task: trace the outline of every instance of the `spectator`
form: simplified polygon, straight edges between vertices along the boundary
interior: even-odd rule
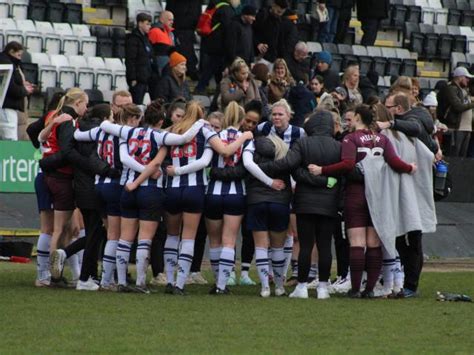
[[[363,103],[363,99],[359,87],[359,81],[360,75],[359,71],[359,67],[356,63],[355,65],[350,65],[345,69],[343,77],[343,87],[347,90],[348,96],[347,94],[346,102],[348,106],[353,107],[359,105]]]
[[[381,20],[387,18],[389,10],[390,4],[389,0],[357,0],[357,14],[358,18],[361,22],[362,30],[364,34],[361,40],[361,45],[368,46],[373,46],[376,40]]]
[[[286,62],[289,70],[294,79],[297,83],[302,82],[304,83],[308,81],[309,76],[310,66],[308,55],[308,47],[305,42],[298,42],[296,45],[292,55],[286,58]]]
[[[453,130],[453,137],[454,141],[450,145],[454,147],[453,156],[466,157],[472,129],[472,111],[474,107],[474,102],[471,102],[470,96],[466,90],[469,84],[469,79],[473,78],[474,76],[470,74],[466,68],[462,67],[457,67],[453,73],[453,77],[450,83],[438,93],[437,97],[438,101],[438,106],[437,115],[440,120]]]
[[[253,43],[254,39],[252,25],[255,20],[257,11],[255,7],[250,5],[245,5],[242,9],[241,15],[233,18],[231,25],[231,30],[229,36],[229,41],[228,45],[230,49],[230,57],[231,59],[239,57],[246,61],[247,65],[249,65],[254,62],[254,48]]]
[[[257,82],[249,76],[249,68],[243,59],[239,58],[236,58],[230,68],[230,72],[229,76],[223,79],[220,85],[220,102],[223,110],[231,101],[236,101],[241,107],[253,100],[261,101]]]
[[[332,56],[329,52],[325,51],[320,51],[315,57],[315,67],[311,69],[313,70],[313,75],[319,75],[323,77],[326,89],[331,93],[336,87],[340,86],[340,82],[339,73],[331,69],[330,68],[332,61]]]
[[[346,35],[348,32],[350,22],[352,15],[352,9],[354,6],[354,0],[343,0],[341,6],[339,13],[339,17],[337,23],[337,28],[335,40],[336,43],[343,43]]]
[[[259,92],[261,99],[262,110],[261,111],[261,118],[263,121],[267,121],[271,111],[270,106],[268,102],[267,91],[268,80],[269,74],[269,69],[267,65],[263,63],[258,63],[253,66],[251,71],[255,79],[259,85]]]
[[[336,37],[339,15],[340,11],[342,7],[343,0],[319,0],[319,4],[325,4],[328,12],[328,21],[323,24],[318,37],[318,41],[322,43],[334,43],[335,37]]]
[[[213,30],[210,35],[201,38],[201,51],[202,55],[201,72],[201,77],[196,88],[196,93],[204,93],[212,77],[214,76],[218,88],[222,77],[222,72],[224,71],[226,63],[230,63],[232,60],[229,46],[229,42],[231,30],[231,23],[235,13],[230,1],[225,0],[215,4],[211,3],[208,7],[215,6],[219,6],[212,17],[212,26]]]
[[[411,78],[412,84],[412,96],[414,97],[415,103],[415,104],[419,105],[423,103],[422,102],[420,95],[420,83],[418,79],[416,78]]]
[[[24,74],[21,69],[21,59],[24,48],[20,43],[13,41],[7,44],[0,56],[0,64],[9,64],[13,66],[13,71],[4,100],[2,107],[0,111],[1,120],[7,123],[0,128],[0,139],[7,140],[28,140],[26,133],[27,118],[25,112],[27,100],[27,96],[33,92],[34,88],[32,84],[25,80]],[[9,110],[17,111],[14,112]]]
[[[379,76],[377,72],[372,70],[368,72],[366,76],[361,78],[359,86],[360,86],[360,90],[363,98],[364,103],[371,104],[367,101],[372,97],[377,97],[378,95],[378,82]]]
[[[151,16],[145,13],[139,13],[136,18],[137,26],[126,38],[126,51],[125,55],[126,73],[127,81],[134,103],[138,104],[142,104],[145,93],[149,90],[149,86],[152,75],[152,48],[147,36],[150,29],[152,20]]]
[[[166,3],[166,9],[175,15],[174,27],[175,41],[177,51],[183,54],[187,59],[187,71],[192,80],[198,81],[198,71],[197,67],[198,61],[194,48],[195,38],[195,31],[201,12],[201,0],[168,0]]]
[[[292,119],[290,120],[290,124],[294,126],[303,127],[305,119],[316,107],[316,100],[313,94],[307,87],[304,82],[301,82],[290,88],[288,96],[288,101],[294,112]]]
[[[132,104],[132,98],[131,93],[125,90],[120,90],[113,93],[112,100],[111,108],[115,118],[120,114],[121,110],[122,107],[128,104]]]
[[[163,99],[167,104],[179,97],[183,97],[187,100],[193,100],[189,90],[188,84],[186,80],[186,58],[178,52],[173,52],[170,56],[169,66],[170,68],[170,74],[163,77],[160,81],[157,88],[157,97]]]
[[[288,58],[292,56],[296,45],[298,42],[299,37],[297,25],[296,25],[298,17],[295,11],[289,8],[287,8],[281,17],[281,25],[279,30],[278,45],[277,53],[279,58]]]
[[[254,26],[255,41],[258,55],[269,62],[273,63],[278,56],[279,41],[280,35],[280,29],[282,21],[281,18],[288,6],[287,0],[275,0],[269,9],[267,8],[263,8],[258,12]]]
[[[332,96],[327,91],[324,84],[324,80],[322,76],[317,75],[312,78],[309,84],[309,89],[313,94],[316,100],[316,108],[331,111],[337,108],[335,104]]]
[[[173,30],[174,17],[173,13],[169,11],[163,11],[159,17],[159,22],[151,28],[148,34],[149,41],[153,47],[153,50],[156,61],[155,66],[157,69],[159,77],[161,77],[163,70],[169,62],[169,58],[170,48],[175,47],[175,37],[173,33],[174,29]]]
[[[295,85],[295,82],[289,71],[286,63],[284,59],[280,58],[276,59],[273,67],[273,71],[269,78],[267,91],[268,93],[268,100],[271,105],[283,98],[287,98],[290,88]]]

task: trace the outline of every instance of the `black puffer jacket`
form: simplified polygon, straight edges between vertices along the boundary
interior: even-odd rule
[[[331,114],[327,111],[318,111],[309,118],[304,127],[308,136],[300,138],[292,147],[285,158],[272,162],[259,165],[265,173],[271,176],[287,171],[295,171],[299,168],[305,169],[309,173],[306,168],[308,164],[315,164],[323,166],[340,162],[341,146],[334,138],[334,123]],[[307,178],[303,180],[296,174],[295,179],[297,182],[293,204],[293,210],[298,214],[315,214],[333,217],[336,216],[338,210],[340,183],[337,184],[331,189],[327,187],[327,177],[321,176],[313,176],[310,184]]]
[[[292,197],[290,175],[284,172],[279,174],[275,174],[274,178],[283,180],[286,186],[284,190],[277,191],[266,185],[248,173],[246,181],[247,200],[247,204],[253,204],[265,202],[280,203],[285,205],[290,203]],[[275,146],[269,138],[265,137],[260,137],[255,140],[255,147],[254,162],[259,165],[266,162],[270,162],[274,161],[275,153]]]
[[[359,20],[368,19],[382,19],[387,18],[390,6],[390,0],[357,0],[356,5],[357,3],[357,16]]]
[[[175,99],[179,97],[184,97],[188,101],[192,100],[192,96],[190,92],[188,84],[186,80],[180,85],[175,77],[171,74],[165,76],[160,79],[157,86],[157,97],[163,99],[166,103],[170,103]]]
[[[430,113],[424,107],[415,107],[401,115],[396,115],[392,129],[403,132],[405,134],[410,137],[414,137],[419,139],[435,154],[437,153],[439,146],[432,136],[436,130]]]
[[[179,31],[186,30],[195,30],[201,13],[201,0],[168,0],[166,3],[166,10],[172,12],[174,15],[174,25],[175,30]]]
[[[126,68],[126,78],[129,85],[130,85],[132,81],[137,81],[138,83],[147,84],[149,81],[152,74],[152,66],[153,62],[152,58],[153,52],[152,47],[148,39],[147,35],[143,35],[136,27],[131,33],[127,35],[126,40],[125,62]]]
[[[255,46],[261,43],[268,44],[268,49],[263,58],[273,63],[278,57],[279,42],[280,36],[281,19],[271,14],[268,8],[264,8],[258,12],[254,26],[254,40]],[[257,49],[256,53],[259,54]]]
[[[26,89],[23,84],[23,78],[20,72],[21,61],[11,56],[6,53],[2,52],[0,55],[0,64],[9,64],[13,65],[13,71],[5,98],[3,104],[2,108],[6,108],[24,112],[25,106],[25,98],[28,94]]]
[[[219,7],[214,14],[212,20],[212,27],[219,25],[209,36],[202,37],[201,41],[201,49],[204,53],[217,56],[218,55],[224,57],[226,63],[233,61],[230,57],[230,51],[228,47],[228,41],[231,29],[231,23],[235,13],[234,9],[229,5]]]
[[[241,16],[236,16],[232,21],[230,27],[230,32],[228,37],[229,55],[228,59],[232,60],[239,57],[246,61],[247,65],[251,66],[250,65],[254,60],[253,32],[252,26],[243,22]]]

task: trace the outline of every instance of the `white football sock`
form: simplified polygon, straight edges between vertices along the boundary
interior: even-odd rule
[[[50,255],[49,251],[50,247],[51,235],[46,234],[42,232],[39,236],[37,246],[37,280],[49,280],[51,276],[50,273]]]
[[[186,281],[189,275],[190,270],[193,259],[194,252],[194,248],[195,240],[183,239],[181,242],[181,247],[178,259],[177,278],[176,286],[181,289],[183,289]]]
[[[140,240],[138,243],[136,257],[136,267],[137,273],[136,286],[145,286],[146,282],[146,274],[148,266],[151,246],[152,240]]]
[[[216,247],[218,248],[210,248],[209,251],[209,255],[211,267],[215,280],[216,285],[218,281],[219,267],[219,261],[221,253],[221,247]]]
[[[116,251],[116,263],[118,283],[120,285],[127,285],[127,280],[126,282],[129,261],[132,242],[130,242],[120,239],[117,246]]]
[[[174,284],[174,274],[177,264],[178,256],[179,236],[167,235],[167,237],[164,248],[164,266],[168,283]]]
[[[219,263],[218,279],[217,284],[217,288],[224,290],[226,286],[228,280],[233,270],[234,264],[235,252],[234,248],[223,247],[221,251]]]
[[[284,282],[285,277],[284,273],[285,261],[286,263],[285,253],[283,248],[272,248],[272,257],[271,261],[274,274],[274,281],[276,286],[278,287],[282,287]]]
[[[106,243],[104,253],[102,264],[102,270],[103,268],[101,283],[102,286],[108,286],[112,282],[114,274],[116,267],[116,253],[118,242],[117,240],[108,240]]]
[[[287,236],[284,246],[285,259],[285,263],[283,271],[285,279],[288,272],[288,270],[291,260],[293,248],[294,240],[293,236]]]
[[[268,288],[269,286],[269,268],[268,249],[266,248],[261,248],[257,247],[255,248],[256,258],[256,262],[257,270],[261,284],[262,288]]]

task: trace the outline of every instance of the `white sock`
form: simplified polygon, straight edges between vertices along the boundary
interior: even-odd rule
[[[320,289],[327,289],[328,285],[328,282],[319,282],[317,288]]]
[[[49,251],[50,247],[51,235],[45,234],[46,233],[41,233],[38,239],[37,248],[37,280],[50,280],[50,255]]]
[[[174,284],[174,275],[175,269],[177,265],[178,256],[179,236],[167,235],[167,237],[164,248],[164,267],[166,274],[168,284],[169,283]]]
[[[118,241],[116,240],[108,240],[106,243],[104,253],[102,264],[102,270],[103,268],[101,283],[102,286],[109,286],[112,281],[116,267],[116,252]]]
[[[257,271],[258,273],[262,288],[268,288],[269,286],[269,268],[268,249],[266,248],[260,248],[256,247],[255,250]]]
[[[209,255],[211,267],[215,280],[216,284],[217,284],[219,272],[219,261],[221,253],[221,247],[216,247],[218,248],[210,248],[209,251]]]
[[[272,248],[272,266],[274,274],[274,281],[276,286],[278,287],[282,287],[284,282],[285,277],[284,272],[285,262],[286,260],[284,250],[283,248]]]
[[[233,271],[234,264],[235,250],[234,248],[223,247],[221,251],[219,263],[218,279],[217,284],[217,288],[224,290],[226,286],[228,280],[230,276]]]
[[[296,259],[292,259],[291,262],[291,266],[292,270],[291,277],[296,278],[297,278],[298,274],[298,260]]]
[[[77,253],[79,259],[79,263],[82,269],[82,266],[84,250],[82,250]],[[79,232],[78,240],[80,238],[84,238],[86,235],[85,229],[81,229]]]
[[[318,265],[316,264],[311,264],[311,265],[308,277],[315,280],[318,275]]]
[[[394,280],[394,288],[399,289],[403,288],[404,282],[404,277],[405,277],[402,265],[401,264],[400,257],[398,256],[397,255],[395,263]]]
[[[272,265],[270,261],[272,260],[272,249],[270,246],[268,249],[268,256],[269,264],[268,268],[269,276],[273,277],[274,276],[273,274],[273,270]]]
[[[67,263],[71,271],[73,281],[74,280],[79,280],[81,268],[79,261],[79,256],[77,252],[76,254],[72,255],[68,258],[66,259],[66,263]],[[71,244],[76,240],[78,239],[73,239],[72,241],[71,239]]]
[[[383,285],[384,289],[389,290],[393,290],[395,266],[396,267],[395,259],[385,259],[384,257],[383,262],[382,270],[383,280]]]
[[[286,277],[291,260],[293,248],[294,240],[293,236],[287,236],[284,246],[285,259],[285,263],[283,271],[285,277],[286,279]]]
[[[138,243],[136,257],[136,267],[137,273],[136,286],[144,286],[146,283],[146,276],[149,260],[151,246],[152,240],[140,240]]]
[[[295,286],[299,289],[307,289],[307,282],[298,282],[297,286]]]
[[[116,258],[117,276],[119,285],[128,285],[126,280],[129,260],[132,243],[121,239],[118,242],[116,250]]]
[[[186,281],[189,275],[190,270],[193,259],[194,252],[194,248],[195,240],[183,239],[181,242],[181,247],[178,259],[177,278],[176,286],[181,289],[183,289]]]

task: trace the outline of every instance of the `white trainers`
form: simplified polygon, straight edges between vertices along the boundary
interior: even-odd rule
[[[349,276],[345,277],[347,278],[338,278],[335,283],[334,282],[331,286],[335,293],[347,293],[352,287],[351,282]]]
[[[156,277],[152,278],[151,282],[150,280],[150,285],[157,286],[164,285],[168,284],[167,283],[166,275],[163,273],[159,273]]]
[[[85,291],[98,291],[99,289],[99,285],[91,278],[89,278],[86,282],[79,280],[77,283],[76,290]]]
[[[35,282],[35,287],[40,287],[38,288],[46,287],[50,287],[50,283],[51,284],[49,279],[41,280],[36,279]]]
[[[316,289],[319,283],[319,281],[315,278],[314,280],[307,284],[307,289]]]
[[[194,272],[190,274],[190,278],[192,279],[194,284],[202,284],[200,285],[208,284],[208,281],[202,276],[201,272]],[[166,283],[166,279],[165,277],[165,281]]]
[[[392,289],[381,287],[383,288],[374,288],[374,296],[378,298],[386,298],[390,295],[392,294]]]
[[[229,277],[226,285],[229,286],[236,286],[237,284],[236,275],[235,271],[232,271],[230,277]]]
[[[293,292],[291,294],[290,292],[289,298],[293,298],[308,299],[308,291],[307,287],[302,287],[296,286]]]
[[[287,295],[285,288],[282,286],[276,286],[275,289],[275,296],[277,296],[278,297]]]
[[[330,297],[329,291],[327,287],[321,287],[321,286],[317,288],[317,299],[329,299]]]
[[[270,297],[271,294],[270,287],[262,287],[260,294],[260,295],[262,298],[266,298]]]
[[[239,284],[242,286],[251,286],[256,285],[256,282],[251,279],[250,276],[246,275],[244,276],[240,276]]]
[[[62,276],[63,271],[66,258],[66,254],[64,250],[60,249],[56,249],[51,255],[50,261],[51,269],[51,277],[55,279],[60,279]]]

